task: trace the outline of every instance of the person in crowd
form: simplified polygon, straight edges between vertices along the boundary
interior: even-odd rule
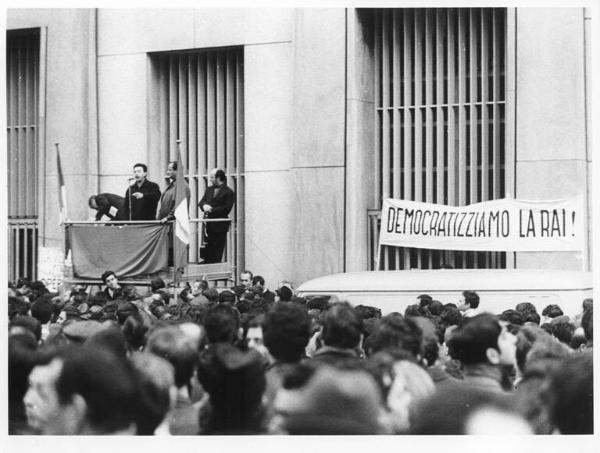
[[[463,317],[468,318],[475,316],[480,313],[479,307],[480,301],[479,295],[474,291],[463,291],[459,303],[458,308],[462,313]]]
[[[268,351],[272,361],[266,372],[267,387],[265,394],[267,398],[269,411],[272,407],[272,403],[278,390],[282,387],[283,376],[296,364],[306,358],[305,349],[310,338],[311,330],[311,321],[305,308],[291,302],[281,302],[274,305],[267,313],[262,324],[263,343]]]
[[[550,304],[544,308],[541,314],[542,318],[541,323],[543,324],[549,322],[553,319],[560,316],[563,316],[564,314],[562,310],[558,305],[554,304]]]
[[[451,334],[448,346],[450,355],[462,363],[464,370],[464,378],[461,385],[485,390],[500,393],[511,388],[509,377],[513,370],[516,358],[516,339],[494,315],[484,313],[468,319]]]
[[[41,324],[39,320],[31,316],[27,315],[20,315],[12,319],[9,325],[9,334],[16,334],[29,332],[33,334],[38,344],[41,340],[42,328]]]
[[[252,286],[253,273],[249,270],[245,270],[240,273],[240,285],[246,289]]]
[[[8,338],[8,402],[9,434],[14,435],[36,434],[28,427],[23,398],[28,388],[28,377],[36,362],[36,356],[38,344],[33,334],[29,332],[12,334]]]
[[[391,428],[393,433],[406,433],[410,426],[410,417],[415,407],[418,403],[434,393],[436,386],[428,373],[420,366],[408,360],[400,360],[393,363],[393,380],[387,398],[387,406],[389,409],[389,419],[391,423]]]
[[[177,390],[174,379],[174,367],[166,360],[153,354],[145,352],[135,352],[130,356],[130,360],[136,372],[139,385],[139,393],[138,410],[136,419],[137,435],[170,435],[170,424],[172,416],[172,409],[175,404]]]
[[[160,198],[160,207],[157,215],[157,219],[164,223],[175,219],[175,185],[177,174],[178,164],[175,160],[168,164],[165,178],[167,182],[167,186]],[[188,204],[190,199],[190,189],[188,184],[184,180],[184,185],[186,197]]]
[[[422,435],[494,435],[499,436],[532,434],[531,428],[515,408],[514,400],[507,396],[487,391],[477,387],[472,387],[456,384],[450,389],[438,389],[431,395],[417,405],[411,418],[409,434]]]
[[[263,361],[260,353],[253,349],[242,351],[229,343],[221,342],[213,345],[202,352],[199,357],[198,374],[198,380],[209,396],[208,402],[201,407],[199,421],[201,434],[222,435],[228,434],[241,435],[266,433],[264,409],[262,402],[266,383],[265,379]]]
[[[41,326],[41,340],[42,342],[46,340],[48,336],[53,313],[52,296],[49,294],[38,297],[31,306],[31,316],[35,318],[40,322]]]
[[[568,316],[563,315],[554,318],[550,321],[551,331],[552,335],[558,340],[566,345],[570,345],[573,336],[575,331],[575,327]]]
[[[315,351],[311,359],[314,363],[321,364],[325,363],[330,365],[342,361],[352,361],[359,360],[362,351],[361,346],[363,331],[363,320],[354,310],[350,304],[346,303],[336,303],[326,312],[320,336],[323,346]]]
[[[371,435],[381,433],[383,429],[380,422],[383,409],[380,392],[374,379],[367,371],[359,369],[343,369],[324,365],[309,371],[308,376],[300,379],[288,377],[284,383],[285,390],[278,393],[275,403],[275,411],[280,419],[279,425],[285,433],[293,435]]]
[[[157,205],[161,195],[159,187],[156,183],[152,182],[147,179],[147,166],[142,163],[138,163],[133,166],[134,175],[133,182],[128,188],[124,197],[123,220],[131,220],[135,221],[154,220],[156,213]]]
[[[197,360],[198,346],[176,325],[157,327],[149,336],[145,351],[166,359],[174,367],[174,380],[177,391],[169,429],[172,435],[190,435],[198,433],[198,406],[193,404],[191,397],[192,378],[195,374]]]
[[[415,362],[420,361],[423,356],[422,345],[422,331],[414,320],[414,318],[405,318],[400,315],[388,314],[380,319],[376,322],[370,335],[365,344],[365,349],[368,356],[383,351],[387,352],[394,357],[409,359]]]
[[[101,279],[106,286],[103,291],[106,296],[108,300],[112,301],[116,300],[121,297],[123,293],[123,289],[120,284],[114,271],[108,270],[102,274]]]
[[[586,344],[586,348],[590,349],[593,348],[593,307],[591,307],[584,311],[581,321],[581,324],[587,341]]]
[[[198,205],[204,213],[205,219],[226,219],[230,212],[235,201],[235,195],[232,189],[227,186],[225,172],[220,169],[213,169],[209,176],[211,184],[206,190]],[[206,236],[206,245],[203,251],[204,264],[221,262],[222,257],[226,242],[227,233],[230,227],[230,221],[224,221],[220,222],[206,222],[204,229]]]
[[[593,434],[594,430],[593,385],[593,354],[591,350],[586,352],[575,353],[564,359],[551,374],[547,391],[545,395],[551,420],[561,434]]]
[[[266,287],[264,277],[257,275],[252,278],[252,286],[260,290],[260,295],[266,302],[270,303],[274,301],[276,294],[271,291]]]
[[[136,408],[138,403],[138,385],[133,367],[127,360],[118,357],[108,351],[83,346],[64,350],[47,363],[35,366],[29,376],[30,386],[24,398],[27,416],[31,426],[38,429],[42,434],[65,435],[130,435],[135,433]]]
[[[111,220],[119,221],[120,220],[125,220],[123,217],[123,211],[125,199],[118,195],[110,193],[100,193],[99,195],[90,195],[88,202],[89,208],[97,211],[95,217],[95,221],[100,221],[104,215]]]
[[[279,302],[290,302],[293,296],[293,291],[287,286],[282,286],[276,290],[276,294]]]

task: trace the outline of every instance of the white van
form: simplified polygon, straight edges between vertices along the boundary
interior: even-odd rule
[[[557,270],[505,269],[484,269],[450,270],[434,270],[376,271],[334,274],[304,282],[298,289],[299,295],[305,297],[321,296],[333,301],[346,301],[354,305],[369,305],[379,308],[384,315],[393,311],[403,313],[407,306],[418,303],[417,295],[428,294],[443,303],[458,303],[462,290],[475,290],[480,296],[480,310],[498,314],[507,309],[514,309],[519,302],[531,302],[540,314],[548,304],[557,304],[566,315],[572,316],[581,312],[583,299],[592,297],[593,279],[591,272]]]

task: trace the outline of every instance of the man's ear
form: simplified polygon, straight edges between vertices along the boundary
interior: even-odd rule
[[[490,347],[491,348],[487,348],[486,352],[486,356],[488,360],[488,362],[494,365],[498,365],[500,362],[500,354],[498,350]]]
[[[87,412],[87,405],[83,397],[78,394],[73,394],[70,402],[62,406],[63,416],[66,426],[64,426],[65,434],[78,434],[82,432],[83,426],[86,422]]]

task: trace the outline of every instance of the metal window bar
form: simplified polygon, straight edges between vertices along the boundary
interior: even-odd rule
[[[191,192],[190,203],[190,218],[202,218],[203,213],[197,205],[209,184],[209,173],[214,168],[221,168],[226,172],[228,185],[236,192],[236,203],[230,215],[232,224],[224,254],[226,262],[232,263],[234,267],[243,266],[244,258],[243,185],[243,145],[243,49],[232,48],[227,50],[157,54],[155,58],[161,69],[160,81],[164,85],[161,111],[166,111],[166,115],[161,115],[161,133],[168,150],[168,160],[174,160],[177,155],[177,140],[181,140],[180,146],[182,158]],[[191,224],[191,236],[189,256],[189,263],[200,263],[201,229],[195,221]]]
[[[505,197],[507,184],[506,162],[512,161],[505,151],[506,57],[506,8],[418,9],[381,9],[375,11],[374,32],[376,123],[375,157],[376,175],[375,206],[380,207],[384,198],[392,197],[458,206]],[[457,268],[493,268],[506,266],[506,252],[459,252],[390,247],[383,246],[380,269],[438,268],[444,263]],[[369,242],[371,270],[376,267],[378,233],[378,210],[369,211]]]
[[[7,158],[8,180],[7,202],[8,212],[8,267],[9,281],[21,278],[37,278],[38,216],[38,126],[39,61],[40,55],[40,29],[28,29],[7,31],[7,66],[7,86]]]

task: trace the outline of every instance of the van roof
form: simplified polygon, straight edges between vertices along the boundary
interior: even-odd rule
[[[455,270],[443,269],[437,270],[367,271],[363,272],[339,273],[313,279],[304,283],[298,288],[299,292],[311,292],[367,291],[371,292],[408,291],[446,290],[453,291],[473,290],[477,291],[490,290],[552,290],[593,289],[592,272],[565,270],[498,269],[465,269]]]

